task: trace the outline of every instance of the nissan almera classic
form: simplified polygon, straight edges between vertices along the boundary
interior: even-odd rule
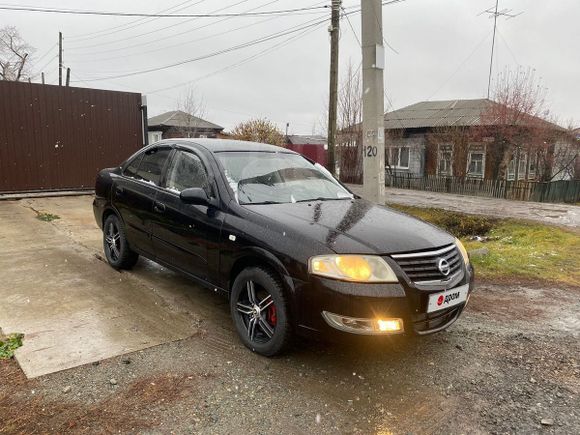
[[[229,296],[231,316],[241,341],[252,351],[268,356],[282,352],[294,335],[321,336],[412,334],[427,334],[443,330],[458,319],[468,300],[473,284],[473,271],[462,243],[441,229],[386,207],[369,202],[355,195],[342,185],[323,167],[292,151],[265,144],[217,139],[176,139],[162,141],[143,148],[118,167],[103,170],[97,175],[93,214],[103,231],[104,251],[109,264],[116,269],[129,269],[136,264],[139,255],[187,275],[200,284]]]

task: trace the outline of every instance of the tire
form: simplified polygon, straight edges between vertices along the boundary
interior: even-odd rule
[[[242,271],[235,279],[230,297],[230,308],[233,321],[239,336],[244,345],[254,352],[269,357],[279,354],[287,350],[292,337],[292,329],[287,301],[279,277],[270,270],[259,267],[250,267]]]
[[[116,215],[112,214],[106,218],[103,228],[103,245],[106,258],[109,265],[118,270],[123,269],[131,269],[138,261],[139,255],[130,249],[122,223]]]

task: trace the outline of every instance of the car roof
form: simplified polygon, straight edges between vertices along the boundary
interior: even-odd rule
[[[228,152],[281,152],[295,154],[298,154],[293,151],[281,147],[262,143],[236,140],[226,139],[194,138],[176,138],[171,140],[171,142],[184,146],[192,144],[192,149],[195,144],[202,146],[213,153]]]

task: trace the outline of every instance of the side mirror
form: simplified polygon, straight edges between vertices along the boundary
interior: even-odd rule
[[[185,203],[195,205],[209,205],[209,199],[206,192],[201,188],[188,188],[183,190],[180,194],[180,199]]]

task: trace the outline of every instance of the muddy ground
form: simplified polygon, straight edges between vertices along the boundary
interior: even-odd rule
[[[195,332],[191,337],[29,380],[28,381],[14,360],[0,362],[0,433],[234,433],[473,433],[580,433],[580,289],[538,283],[479,283],[462,318],[446,332],[422,338],[398,338],[381,342],[360,340],[339,344],[300,341],[283,357],[268,359],[252,354],[237,342],[225,299],[187,283],[184,278],[142,260],[134,271],[121,273],[123,280],[139,280],[145,289],[166,300],[167,308],[189,318]],[[98,263],[90,236],[76,230],[73,210],[77,200],[63,200],[58,204],[62,220],[41,225],[53,225],[80,253]],[[49,211],[55,210],[47,202],[33,204]]]

